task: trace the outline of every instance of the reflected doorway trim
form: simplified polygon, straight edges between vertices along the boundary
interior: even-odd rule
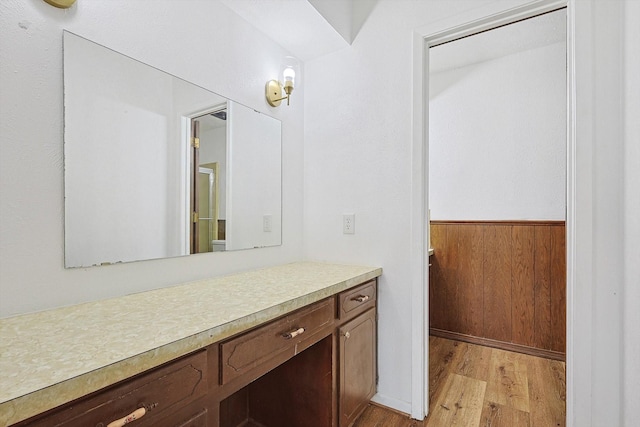
[[[428,211],[428,113],[429,109],[428,100],[429,47],[562,8],[567,7],[567,168],[567,214],[566,218],[567,240],[567,352],[567,389],[566,412],[567,426],[573,426],[574,388],[574,373],[573,310],[575,282],[575,209],[576,205],[575,176],[576,143],[575,138],[575,77],[574,0],[542,0],[532,1],[512,0],[508,2],[493,3],[416,29],[413,36],[412,129],[411,254],[410,266],[412,313],[411,417],[422,420],[428,413],[429,404],[428,351],[428,323],[429,317],[427,244],[429,237],[425,219]]]
[[[207,242],[208,248],[206,252],[213,252],[213,241],[219,239],[218,233],[219,221],[219,199],[218,180],[219,171],[218,162],[203,164],[206,166],[198,166],[199,174],[203,174],[207,176],[207,180],[209,185],[207,194],[208,198],[208,215],[204,217],[202,215],[202,205],[199,210],[200,214],[198,218],[199,221],[207,221],[208,227],[208,234],[209,238]],[[201,247],[203,242],[199,242]],[[203,252],[198,249],[198,253]]]
[[[199,166],[200,123],[198,118],[191,118],[191,137],[189,140],[189,148],[191,169],[189,174],[190,180],[189,190],[190,209],[189,213],[190,231],[189,235],[190,245],[190,254],[194,254],[199,252],[199,222],[198,213],[200,209],[199,202]]]
[[[205,108],[193,111],[181,117],[182,127],[182,131],[181,150],[183,157],[182,161],[184,173],[182,174],[183,180],[182,185],[183,193],[182,198],[184,206],[182,224],[184,225],[183,229],[182,244],[187,254],[191,253],[192,244],[191,240],[192,224],[191,181],[193,174],[193,162],[191,145],[192,131],[192,121],[199,117],[217,112],[228,108],[228,101]]]

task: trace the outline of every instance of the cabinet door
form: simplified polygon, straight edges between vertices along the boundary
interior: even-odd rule
[[[376,310],[373,308],[345,324],[340,329],[340,345],[339,349],[340,357],[339,375],[340,379],[339,396],[339,427],[349,427],[365,408],[376,390],[377,363],[376,358]]]

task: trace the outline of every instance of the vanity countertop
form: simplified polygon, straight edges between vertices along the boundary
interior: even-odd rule
[[[198,281],[177,286],[110,299],[13,317],[0,319],[0,426],[9,425],[120,381],[188,353],[263,323],[381,275],[382,268],[306,262],[300,262]]]

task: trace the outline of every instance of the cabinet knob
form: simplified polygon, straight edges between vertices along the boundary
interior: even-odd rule
[[[368,301],[370,299],[369,295],[361,295],[352,299],[353,301],[362,302],[360,303]]]
[[[143,407],[137,409],[131,413],[124,417],[111,422],[106,427],[122,427],[134,421],[143,417],[146,413],[146,409]]]
[[[350,337],[350,332],[347,331],[343,333],[343,336],[347,339],[351,338]]]
[[[287,333],[284,333],[282,336],[286,339],[291,339],[305,332],[305,328],[299,328],[295,330]]]

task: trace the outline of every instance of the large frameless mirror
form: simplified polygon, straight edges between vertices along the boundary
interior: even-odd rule
[[[196,253],[255,248],[281,245],[281,121],[66,31],[64,35],[64,92],[65,114],[64,147],[65,177],[65,267],[79,267],[180,256]]]

